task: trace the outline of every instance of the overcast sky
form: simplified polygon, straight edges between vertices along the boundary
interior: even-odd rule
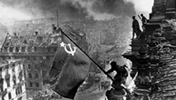
[[[152,8],[151,10],[154,0],[125,0],[133,3],[134,3],[135,10],[141,12],[149,12],[147,13],[151,12]]]

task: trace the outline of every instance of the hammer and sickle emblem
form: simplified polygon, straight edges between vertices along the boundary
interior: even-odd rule
[[[75,47],[73,47],[72,49],[71,44],[66,44],[63,42],[61,42],[60,45],[62,47],[64,47],[64,49],[67,53],[72,55],[73,57],[75,53],[77,48]],[[70,51],[67,49],[67,45],[69,47]]]

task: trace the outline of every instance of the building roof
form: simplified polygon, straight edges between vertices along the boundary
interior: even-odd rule
[[[9,47],[13,46],[11,47],[18,46],[29,46],[27,47],[34,46],[44,46],[57,45],[58,41],[59,43],[60,38],[58,34],[41,34],[43,35],[37,34],[39,35],[33,35],[17,36],[8,35],[7,34],[6,39],[4,42],[3,46],[7,46]]]
[[[59,44],[61,40],[61,33],[50,33],[52,34],[46,33],[44,34],[36,33],[32,35],[31,34],[25,35],[15,35],[15,34],[13,35],[7,34],[6,38],[3,44],[3,47],[27,47],[25,46],[29,47],[34,46],[34,47],[47,46],[57,46],[58,42]],[[62,27],[63,31],[70,36],[75,38],[79,40],[80,37],[84,37],[85,36],[85,32],[82,30],[78,29],[76,30],[71,27],[66,25]]]

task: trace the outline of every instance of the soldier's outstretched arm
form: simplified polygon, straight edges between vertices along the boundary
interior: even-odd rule
[[[111,73],[115,70],[112,68],[105,73],[107,74]]]

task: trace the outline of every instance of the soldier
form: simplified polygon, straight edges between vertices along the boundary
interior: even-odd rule
[[[52,24],[52,33],[55,34],[57,30],[57,26],[54,24]]]
[[[114,71],[118,72],[117,73],[114,78],[114,80],[112,84],[113,89],[112,87],[112,89],[107,91],[106,94],[106,95],[108,99],[109,100],[124,100],[123,97],[124,99],[127,95],[127,93],[129,93],[121,84],[125,83],[125,80],[128,75],[126,74],[128,74],[126,69],[124,68],[127,67],[126,65],[122,66],[118,66],[115,61],[113,61],[109,64],[111,65],[111,69],[106,72],[108,74]]]
[[[145,26],[147,22],[147,19],[142,13],[140,18],[140,16],[137,16],[141,19],[142,23],[142,27],[143,31],[145,30]]]
[[[124,83],[124,82],[123,78],[127,77],[127,70],[124,68],[127,67],[126,65],[122,66],[117,65],[115,61],[113,61],[109,64],[111,64],[111,69],[106,72],[108,74],[114,71],[118,72],[117,73],[114,78],[113,86],[114,84],[115,88],[117,84],[120,85],[122,84],[120,83]]]
[[[139,25],[138,21],[136,19],[134,15],[132,18],[133,19],[132,26],[133,30],[133,34],[132,38],[133,40],[136,33],[136,38],[139,38],[139,35],[141,31]]]

